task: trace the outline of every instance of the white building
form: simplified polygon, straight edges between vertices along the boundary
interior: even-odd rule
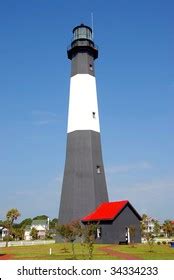
[[[33,220],[33,221],[31,225],[32,226],[26,226],[24,234],[24,240],[32,240],[31,233],[32,228],[34,228],[38,231],[37,232],[38,239],[45,239],[46,233],[49,229],[49,218],[46,220]]]
[[[8,235],[8,229],[4,227],[1,226],[0,229],[0,240],[2,241],[4,237]]]
[[[146,220],[143,221],[143,223],[145,227],[144,232],[146,232],[154,234],[155,228],[155,222],[156,222],[153,218],[149,217],[147,217]],[[164,234],[163,227],[163,226],[160,222],[159,224],[160,228],[159,233],[160,235]]]

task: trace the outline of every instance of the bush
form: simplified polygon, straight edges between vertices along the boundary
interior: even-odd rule
[[[162,244],[166,245],[166,241],[162,241]]]
[[[157,245],[160,245],[162,243],[159,241],[158,240]]]
[[[13,241],[13,237],[9,236],[11,237],[5,236],[3,239],[3,241]]]
[[[50,235],[47,235],[45,239],[48,240],[50,240],[54,238]]]

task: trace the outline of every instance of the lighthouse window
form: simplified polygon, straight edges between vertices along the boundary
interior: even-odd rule
[[[97,175],[98,174],[102,173],[101,172],[101,167],[100,166],[96,166]]]
[[[91,64],[89,64],[89,67],[92,72],[93,69],[93,65]]]
[[[92,112],[92,117],[95,118],[96,118],[96,113],[94,112]]]

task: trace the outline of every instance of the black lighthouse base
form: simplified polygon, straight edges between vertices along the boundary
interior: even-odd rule
[[[106,183],[103,164],[101,148],[100,133],[90,130],[81,130],[68,133],[67,141],[67,145],[65,167],[62,190],[59,214],[59,224],[66,224],[76,220],[80,220],[84,216],[95,209],[102,202],[108,202],[108,197]]]

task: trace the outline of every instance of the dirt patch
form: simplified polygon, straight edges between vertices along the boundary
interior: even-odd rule
[[[140,260],[142,259],[134,255],[130,254],[117,251],[111,249],[113,248],[109,246],[104,246],[106,247],[102,247],[98,249],[106,253],[111,256],[115,256],[119,258],[119,259],[126,260]]]
[[[12,260],[13,259],[13,255],[11,254],[0,254],[0,260]]]

